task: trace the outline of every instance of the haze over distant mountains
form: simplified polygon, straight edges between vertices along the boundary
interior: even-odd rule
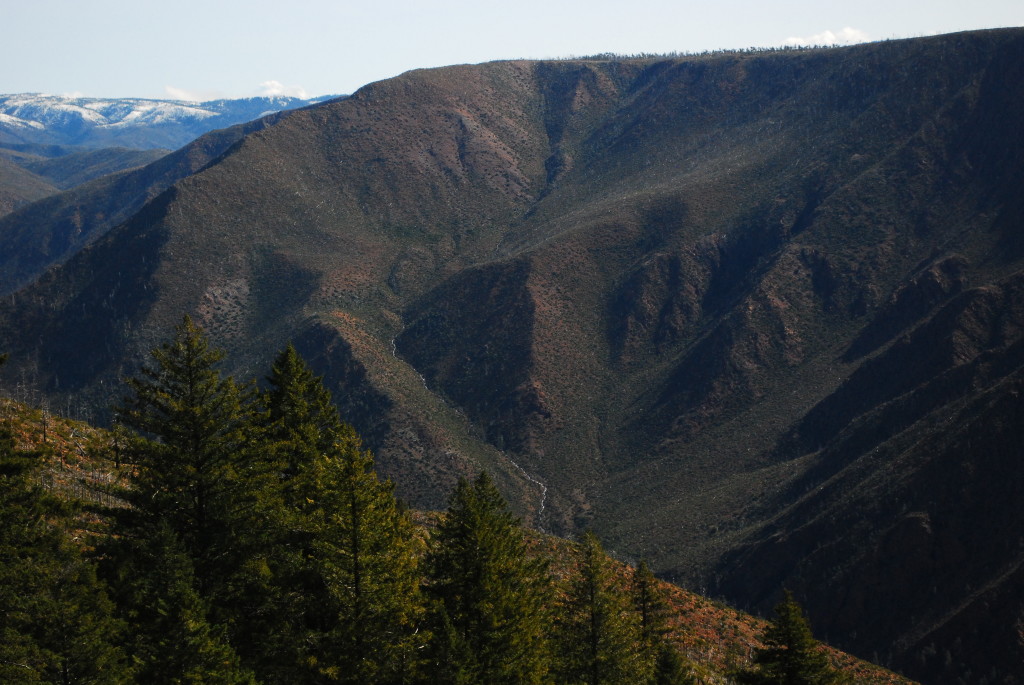
[[[752,608],[767,609],[785,585],[804,601],[819,636],[929,683],[1022,683],[1024,604],[1024,461],[1024,100],[1024,30],[1008,29],[826,49],[729,53],[697,57],[503,62],[417,71],[367,86],[351,96],[212,133],[144,167],[99,179],[22,208],[0,220],[0,349],[11,352],[7,376],[38,388],[52,405],[107,407],[119,384],[188,311],[230,355],[232,373],[249,378],[290,340],[324,377],[344,415],[362,433],[402,495],[416,507],[439,507],[456,477],[487,467],[530,523],[561,534],[595,529],[621,557],[646,558],[662,574]]]

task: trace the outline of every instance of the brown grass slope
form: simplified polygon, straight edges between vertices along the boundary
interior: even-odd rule
[[[977,527],[1000,527],[1007,507],[970,508],[1018,466],[988,464],[956,437],[987,416],[982,403],[1020,369],[1016,274],[1021,267],[1024,31],[1002,30],[821,50],[668,59],[498,63],[414,72],[366,87],[348,99],[296,112],[244,137],[209,165],[178,181],[3,305],[0,345],[53,396],[107,401],[107,389],[190,311],[229,352],[239,376],[262,374],[275,351],[293,339],[326,377],[343,411],[375,448],[380,466],[416,506],[437,507],[457,475],[489,467],[528,520],[552,532],[594,526],[619,553],[649,558],[662,571],[693,585],[708,584],[743,605],[765,607],[783,583],[808,596],[810,613],[835,643],[888,659],[911,673],[1013,675],[985,650],[931,659],[952,646],[983,597],[1024,597],[1018,576],[1008,572],[1016,543],[997,531],[970,548],[981,566],[973,570],[923,548],[889,543],[881,534],[912,512],[939,512],[957,524],[948,540]],[[976,476],[957,497],[921,470],[932,455],[927,441],[893,442],[902,436],[933,436],[938,417],[948,418],[943,460],[968,463]],[[991,630],[1010,661],[1023,653],[1012,638],[1013,601]],[[925,509],[880,506],[910,491],[932,503]],[[951,576],[925,597],[935,567]],[[26,229],[5,222],[0,239]]]

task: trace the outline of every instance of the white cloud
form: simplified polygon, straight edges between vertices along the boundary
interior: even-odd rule
[[[193,91],[175,87],[175,86],[165,85],[164,90],[170,99],[194,102],[203,102],[218,99],[223,96],[215,91]]]
[[[268,97],[277,96],[287,96],[305,99],[308,97],[306,90],[300,86],[286,86],[278,81],[274,80],[271,80],[260,83],[260,87],[262,90],[261,95]]]
[[[829,30],[807,37],[789,37],[784,41],[784,45],[793,46],[824,45],[848,45],[870,41],[870,37],[863,31],[850,27],[845,27],[837,32]]]
[[[163,88],[169,99],[191,102],[203,102],[230,97],[247,97],[247,95],[228,95],[219,91],[191,90],[168,85]],[[258,89],[254,89],[254,94],[265,97],[286,96],[308,99],[307,91],[301,86],[289,86],[275,80],[269,80],[260,83]]]

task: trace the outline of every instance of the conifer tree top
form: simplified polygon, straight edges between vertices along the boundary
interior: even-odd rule
[[[813,636],[810,627],[801,607],[789,590],[785,590],[783,599],[774,609],[776,616],[761,638],[765,646],[756,651],[754,661],[759,669],[740,674],[739,683],[764,684],[795,685],[825,685],[837,682],[838,674],[830,665],[827,656]]]

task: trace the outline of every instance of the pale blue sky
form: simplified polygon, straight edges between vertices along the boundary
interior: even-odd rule
[[[362,85],[415,68],[513,58],[548,58],[597,53],[684,52],[784,44],[789,38],[824,42],[827,31],[839,41],[876,40],[974,29],[1024,25],[1024,0],[852,0],[838,4],[824,0],[675,0],[513,0],[506,2],[443,0],[372,2],[307,0],[0,0],[0,93],[38,92],[106,97],[191,98],[239,97],[275,92],[312,95],[351,93]]]

